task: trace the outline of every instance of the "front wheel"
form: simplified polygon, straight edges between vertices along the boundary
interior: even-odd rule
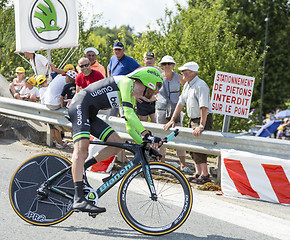
[[[11,180],[9,191],[10,201],[13,208],[19,217],[28,222],[35,225],[51,225],[60,222],[72,214],[72,197],[67,197],[56,193],[52,188],[58,189],[62,191],[66,192],[67,196],[73,196],[74,192],[72,176],[70,167],[71,163],[70,161],[60,156],[51,154],[43,154],[30,158],[19,167],[14,174]],[[56,174],[50,185],[49,188],[43,189],[41,196],[39,193],[39,189],[41,189],[42,183],[46,182],[49,178]],[[61,174],[57,174],[60,171],[67,168],[67,170]]]
[[[134,229],[144,234],[151,235],[161,235],[169,233],[175,230],[183,224],[189,215],[192,207],[192,191],[190,185],[184,175],[175,168],[167,164],[159,162],[150,162],[149,164],[157,196],[157,199],[152,199],[149,189],[145,179],[141,165],[138,166],[128,173],[124,178],[119,188],[118,197],[118,203],[121,214],[125,221]]]

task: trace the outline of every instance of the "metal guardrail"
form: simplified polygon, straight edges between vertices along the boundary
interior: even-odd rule
[[[178,127],[180,131],[179,136],[172,141],[166,144],[167,147],[183,150],[192,151],[214,155],[220,156],[221,149],[232,149],[255,153],[260,155],[264,155],[282,158],[290,160],[290,141],[284,140],[258,137],[241,135],[211,131],[203,131],[202,135],[198,137],[194,137],[192,133],[192,129],[183,127]],[[46,106],[36,103],[1,97],[0,98],[0,113],[15,116],[26,119],[36,120],[47,123],[64,126],[64,127],[71,128],[71,123],[64,117],[67,113],[67,111],[62,109],[54,111],[50,110]],[[98,115],[101,119],[105,121],[113,127],[123,139],[131,140],[131,137],[127,134],[125,126],[125,120],[121,118],[111,117],[104,115]],[[164,132],[163,125],[154,123],[142,122],[144,126],[156,135],[162,137],[167,135],[168,133]]]

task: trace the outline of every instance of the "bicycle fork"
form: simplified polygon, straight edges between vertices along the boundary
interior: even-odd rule
[[[150,197],[153,201],[157,201],[157,195],[153,180],[149,164],[147,160],[147,159],[144,161],[142,161],[142,167],[145,179],[150,191],[151,195],[151,197]]]

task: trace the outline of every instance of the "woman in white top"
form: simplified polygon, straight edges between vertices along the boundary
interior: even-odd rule
[[[13,79],[13,81],[9,84],[9,88],[11,93],[13,96],[14,98],[16,93],[20,93],[18,92],[24,87],[25,83],[25,69],[22,67],[17,67],[15,72],[17,77]]]

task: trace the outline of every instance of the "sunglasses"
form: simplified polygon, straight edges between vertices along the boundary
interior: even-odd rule
[[[162,66],[170,65],[168,66],[175,64],[173,63],[161,63]]]
[[[79,65],[80,68],[88,67],[90,64],[88,62],[87,64]]]

